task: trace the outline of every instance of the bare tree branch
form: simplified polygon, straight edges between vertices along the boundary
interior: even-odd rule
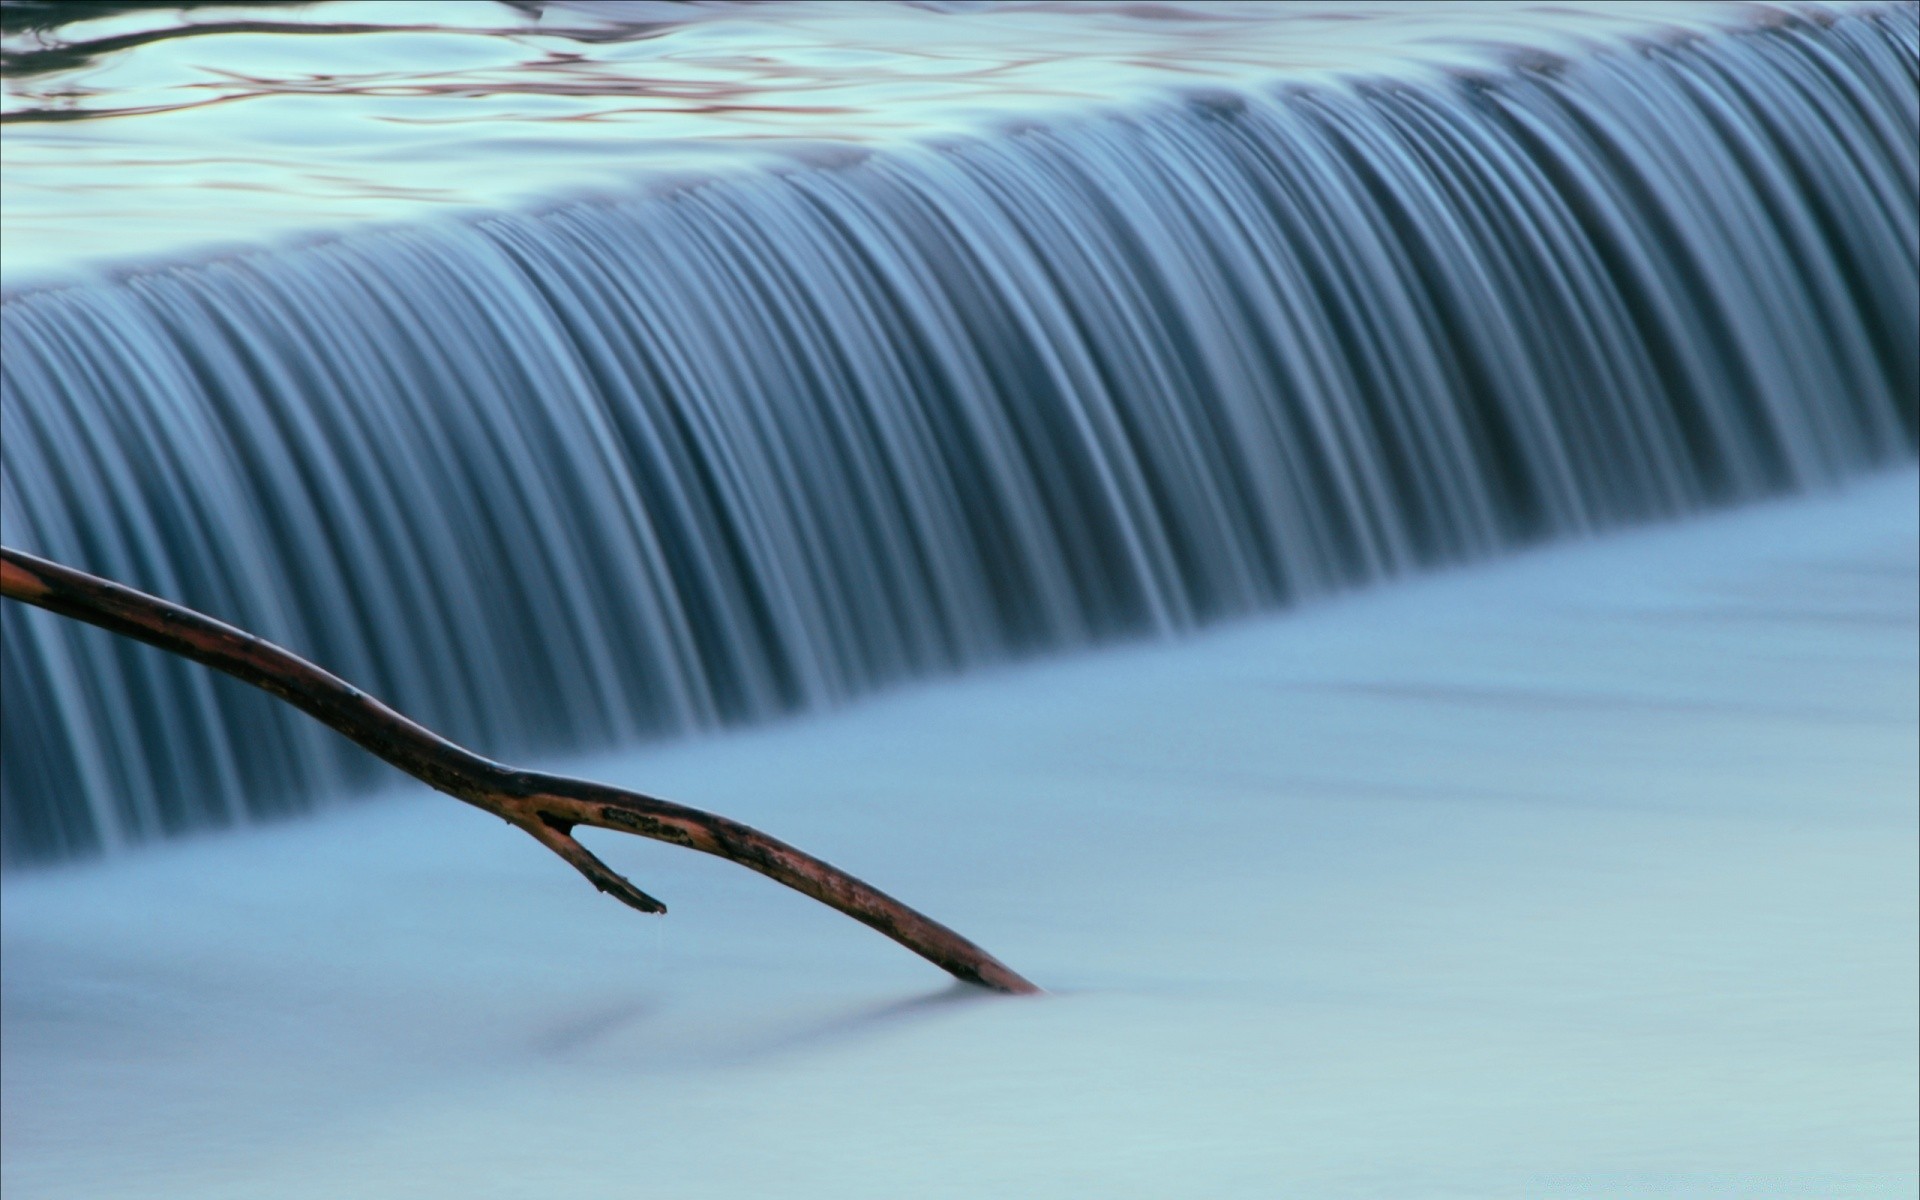
[[[730,819],[645,795],[592,782],[514,769],[474,754],[432,732],[310,662],[235,627],[153,596],[10,548],[0,547],[0,594],[127,636],[225,672],[291,703],[430,787],[508,820],[568,862],[599,889],[643,912],[662,913],[666,908],[603,863],[572,836],[574,827],[587,825],[665,841],[724,858],[777,880],[877,930],[962,980],[1007,993],[1034,993],[1040,990],[972,942],[848,874],[783,842]]]

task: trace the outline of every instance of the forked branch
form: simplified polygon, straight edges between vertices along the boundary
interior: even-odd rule
[[[124,635],[220,670],[289,702],[429,786],[508,820],[565,860],[597,887],[642,912],[663,913],[666,908],[599,860],[571,835],[576,826],[587,825],[665,841],[724,858],[761,873],[865,923],[962,980],[1012,994],[1040,990],[972,942],[831,865],[736,821],[645,795],[592,782],[514,769],[481,757],[435,734],[312,663],[240,629],[145,593],[10,548],[0,547],[0,594]]]

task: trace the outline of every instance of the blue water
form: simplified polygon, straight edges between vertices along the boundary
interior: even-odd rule
[[[966,139],[913,140],[800,170],[742,170],[532,211],[418,222],[14,294],[2,306],[0,528],[7,542],[190,603],[297,649],[446,734],[493,755],[610,745],[829,706],[897,681],[1118,639],[1158,636],[1532,543],[1834,482],[1914,454],[1916,384],[1916,9],[1872,6],[1689,40],[1618,44],[1467,72],[1414,62],[1404,82],[1286,73]],[[265,699],[140,647],[9,605],[2,615],[7,704],[0,753],[7,858],[57,858],[303,808],[376,779],[361,755]],[[685,36],[739,37],[722,13]]]
[[[1386,78],[1408,82],[1752,27],[1790,12],[1826,16],[1861,6],[1847,3],[1771,9],[1711,2],[1388,0],[1362,5],[1333,0],[1271,4],[1173,2],[860,3],[433,0],[432,4],[336,2],[287,6],[104,5],[132,10],[46,28],[9,17],[0,110],[6,156],[0,162],[0,276],[11,288],[283,242],[365,225],[490,212],[588,195],[617,197],[717,175],[846,162],[903,142],[988,136],[1090,109],[1133,108],[1191,92]]]

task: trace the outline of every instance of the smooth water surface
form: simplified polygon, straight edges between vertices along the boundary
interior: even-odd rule
[[[1386,1197],[1898,1200],[1915,1192],[1919,904],[1914,797],[1920,785],[1920,483],[1909,470],[1833,498],[1772,506],[1529,556],[1163,645],[985,673],[781,727],[555,765],[713,807],[796,841],[953,924],[1057,994],[1033,1001],[969,995],[873,932],[736,867],[674,848],[601,834],[594,847],[673,909],[649,919],[610,901],[518,831],[425,790],[293,825],[161,846],[117,862],[11,876],[0,893],[0,1155],[7,1195],[38,1200],[285,1200],[683,1196],[1377,1200]]]
[[[1177,92],[1388,76],[1406,82],[1442,73],[1504,69],[1636,42],[1662,45],[1690,36],[1848,10],[1849,4],[1624,3],[1596,0],[1503,4],[1453,0],[1376,3],[895,3],[502,3],[438,0],[432,3],[348,2],[135,11],[10,35],[0,110],[0,267],[10,287],[343,228],[673,185],[739,169],[840,162],[901,141],[982,135],[1090,109],[1134,107]]]

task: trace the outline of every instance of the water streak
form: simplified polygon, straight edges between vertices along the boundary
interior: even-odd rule
[[[736,177],[657,196],[406,228],[15,297],[2,307],[0,517],[6,541],[185,601],[295,648],[452,737],[494,754],[588,746],[764,718],[1014,656],[1190,628],[1442,563],[1841,478],[1914,453],[1920,317],[1915,8],[1904,6],[1493,74],[1235,93],[939,147],[902,147],[845,167]],[[8,860],[54,858],[302,806],[369,779],[370,763],[295,715],[189,665],[13,605],[4,614],[3,831]]]

